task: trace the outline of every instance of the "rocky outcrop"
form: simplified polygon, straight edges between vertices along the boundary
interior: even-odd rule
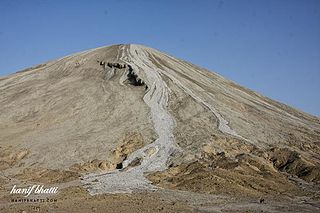
[[[141,80],[138,76],[133,70],[131,65],[128,65],[128,72],[127,77],[130,84],[136,86],[144,86],[145,84],[145,83],[142,79]],[[147,90],[147,87],[146,88]]]
[[[114,67],[119,69],[126,68],[126,64],[115,63],[109,62],[108,61],[107,66],[111,68]]]
[[[106,66],[110,67],[108,68],[114,68],[123,69],[127,67],[127,66],[128,65],[114,62],[107,62],[107,63],[104,61],[97,60],[97,61],[100,65],[101,66],[104,68],[106,68]]]
[[[303,156],[296,151],[294,151],[288,148],[273,148],[268,151],[270,161],[272,162],[275,167],[276,168],[280,171],[289,173],[307,181],[317,182],[320,183],[320,165],[307,161]]]

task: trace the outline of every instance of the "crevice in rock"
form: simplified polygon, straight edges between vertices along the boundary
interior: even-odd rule
[[[121,162],[116,165],[116,169],[122,169],[123,167],[123,163]]]
[[[128,80],[131,85],[138,86],[144,86],[145,84],[145,83],[142,79],[141,80],[138,76],[133,70],[131,66],[132,65],[128,65],[128,75],[127,73]],[[148,88],[146,85],[146,89]]]

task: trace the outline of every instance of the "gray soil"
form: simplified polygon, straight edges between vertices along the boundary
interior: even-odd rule
[[[240,86],[214,73],[156,50],[139,45],[114,45],[89,50],[29,68],[0,79],[0,212],[33,211],[29,204],[10,203],[9,192],[13,185],[50,184],[62,188],[56,196],[59,202],[52,204],[35,204],[41,211],[58,212],[74,211],[81,212],[104,212],[104,208],[111,212],[129,211],[134,212],[261,212],[319,212],[320,150],[320,123],[318,118],[275,101]]]

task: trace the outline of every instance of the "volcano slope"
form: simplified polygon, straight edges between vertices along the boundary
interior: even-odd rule
[[[140,45],[114,45],[89,50],[29,68],[0,79],[0,210],[8,212],[30,210],[30,204],[9,202],[18,196],[8,194],[13,185],[24,186],[39,184],[58,186],[60,192],[52,197],[58,199],[54,204],[42,203],[32,204],[44,211],[55,212],[75,211],[80,212],[119,212],[123,211],[138,212],[193,212],[248,211],[285,212],[318,211],[320,207],[319,200],[320,165],[320,125],[319,118],[297,110],[242,87],[214,73],[150,48]]]

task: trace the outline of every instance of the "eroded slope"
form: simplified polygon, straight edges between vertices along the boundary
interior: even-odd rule
[[[82,181],[91,194],[130,192],[137,190],[154,190],[160,187],[190,191],[198,193],[227,194],[254,196],[306,196],[313,199],[318,199],[316,193],[319,185],[320,133],[319,119],[267,98],[240,86],[218,75],[153,49],[138,45],[116,45],[88,51],[73,55],[28,69],[0,80],[1,97],[0,122],[0,138],[1,144],[0,167],[5,177],[38,181],[67,182],[81,175]],[[24,169],[32,167],[32,174]],[[3,182],[9,183],[4,177]],[[48,176],[55,177],[53,181]]]

